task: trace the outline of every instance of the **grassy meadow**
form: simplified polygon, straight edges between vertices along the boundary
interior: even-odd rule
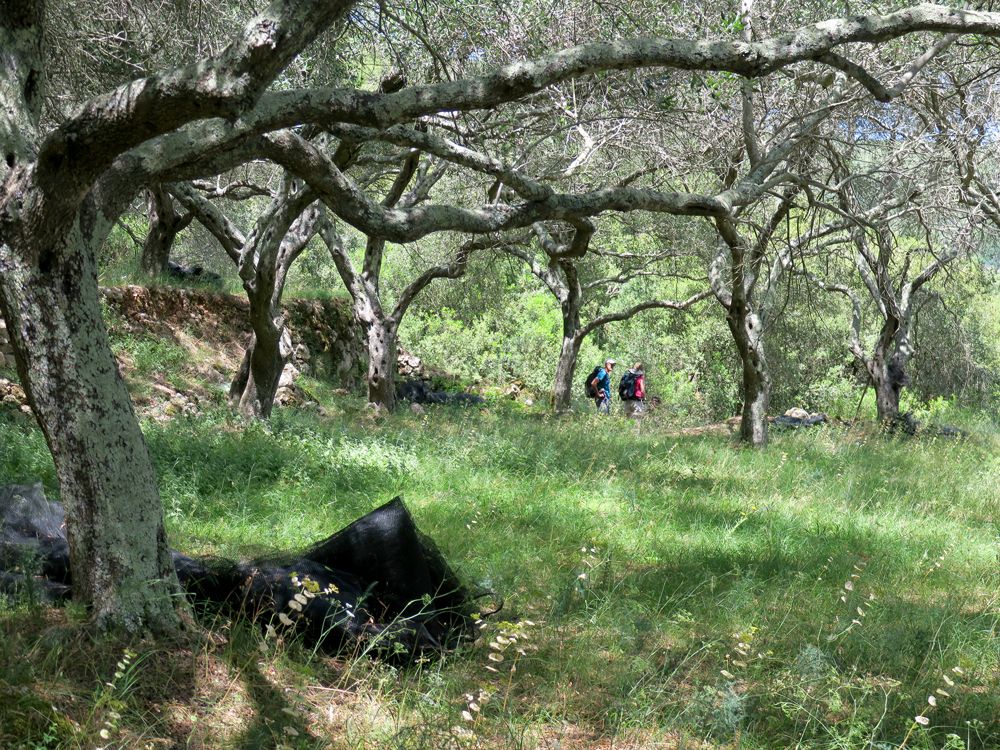
[[[325,415],[284,410],[267,425],[246,425],[220,410],[146,426],[158,470],[172,544],[183,552],[243,556],[306,546],[400,493],[421,525],[467,582],[492,589],[506,600],[502,614],[488,620],[479,644],[403,670],[367,659],[324,656],[298,643],[269,641],[248,624],[209,618],[206,638],[169,647],[145,642],[123,645],[93,639],[73,625],[81,613],[14,601],[0,613],[0,747],[590,748],[1000,748],[1000,481],[1000,436],[982,422],[968,440],[922,439],[888,440],[839,426],[776,436],[766,452],[737,449],[724,434],[680,435],[654,418],[642,423],[585,415],[562,419],[500,403],[481,409],[438,408],[373,418],[357,400],[328,397]],[[33,424],[0,420],[0,481],[41,480],[53,497],[57,486],[42,437]]]

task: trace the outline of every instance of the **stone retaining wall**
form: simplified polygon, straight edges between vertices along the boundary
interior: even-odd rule
[[[189,327],[205,338],[223,343],[237,342],[244,345],[249,333],[246,321],[249,306],[244,297],[169,287],[148,288],[137,286],[102,288],[103,301],[120,317],[112,324],[134,333],[157,333],[168,336],[171,326]],[[295,350],[292,363],[299,371],[331,381],[346,389],[364,389],[367,359],[362,336],[345,299],[329,300],[290,300],[284,305]],[[428,378],[430,372],[420,359],[400,349],[398,355],[398,372],[401,377]],[[0,368],[14,370],[15,362],[4,319],[0,316]]]
[[[15,365],[13,350],[9,338],[4,319],[0,315],[0,368],[14,369]]]

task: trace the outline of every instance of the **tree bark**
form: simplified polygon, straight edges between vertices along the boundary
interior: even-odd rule
[[[909,382],[906,370],[910,351],[905,329],[895,315],[889,314],[883,323],[873,356],[867,363],[868,369],[876,395],[877,419],[885,430],[894,431],[901,421],[900,408],[900,398],[902,390]]]
[[[44,1],[5,2],[0,9],[0,185],[0,308],[6,320],[20,377],[55,462],[65,511],[73,589],[98,626],[129,631],[173,632],[180,628],[185,607],[167,544],[162,509],[153,465],[110,346],[102,316],[97,280],[96,251],[143,179],[144,159],[119,159],[127,151],[205,118],[224,117],[231,121],[245,113],[300,50],[350,9],[348,2],[278,1],[248,24],[220,54],[125,84],[79,107],[75,115],[44,136],[39,127],[44,90]],[[184,155],[197,162],[197,148]]]
[[[365,332],[369,357],[368,376],[368,401],[380,405],[390,412],[395,409],[395,381],[397,362],[397,327],[392,321],[388,321],[376,316],[361,321]]]
[[[573,386],[579,352],[584,337],[578,335],[580,331],[580,310],[582,303],[582,293],[574,272],[568,278],[572,283],[567,284],[567,292],[560,301],[563,323],[563,332],[561,348],[556,370],[553,391],[553,405],[556,413],[563,413],[571,410],[572,404]]]
[[[573,389],[580,346],[580,342],[572,336],[568,336],[564,333],[555,375],[553,395],[554,410],[558,413],[563,413],[571,410],[572,404]]]
[[[100,307],[93,245],[102,240],[110,224],[86,204],[68,233],[53,246],[38,247],[32,243],[34,235],[18,224],[4,226],[4,241],[0,248],[0,304],[10,332],[20,377],[55,462],[65,511],[74,598],[87,605],[97,626],[134,632],[147,629],[161,634],[179,629],[184,606],[165,535],[163,512],[154,469],[127,391],[112,354]]]
[[[270,417],[283,370],[290,358],[292,350],[290,336],[284,324],[279,325],[273,322],[255,325],[254,330],[240,366],[231,385],[229,394],[231,406],[247,417],[266,419]]]
[[[734,302],[728,310],[727,319],[742,365],[743,405],[741,415],[740,440],[756,448],[765,447],[768,441],[768,429],[767,416],[771,384],[763,344],[762,330],[758,317],[748,306]]]
[[[899,421],[899,406],[901,389],[889,372],[889,367],[887,363],[875,363],[875,371],[872,377],[876,398],[877,417],[880,424],[890,429]]]
[[[156,279],[165,272],[173,244],[177,234],[191,222],[191,213],[180,215],[174,209],[172,198],[160,185],[150,188],[147,202],[150,225],[149,231],[143,246],[140,265],[143,275],[150,279]]]

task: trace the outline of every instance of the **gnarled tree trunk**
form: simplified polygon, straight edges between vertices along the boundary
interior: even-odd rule
[[[769,406],[770,380],[764,351],[760,322],[757,315],[745,305],[733,302],[728,311],[727,319],[742,365],[742,382],[743,404],[741,415],[740,440],[754,447],[765,447],[768,441],[767,411]]]
[[[231,385],[229,393],[230,404],[244,416],[265,419],[269,419],[284,368],[291,356],[292,348],[290,336],[284,322],[276,323],[272,318],[271,322],[255,326],[255,332],[251,334],[243,359]]]
[[[572,335],[568,335],[564,332],[554,380],[553,399],[554,408],[557,413],[569,411],[572,406],[573,387],[575,380],[576,369],[581,342]]]
[[[390,412],[395,409],[395,380],[397,365],[397,335],[396,326],[393,322],[382,319],[376,316],[360,320],[365,333],[369,358],[368,373],[368,401],[380,405]]]
[[[37,246],[23,225],[5,223],[0,251],[0,304],[10,332],[21,379],[55,462],[65,509],[74,597],[89,607],[97,626],[170,633],[180,627],[183,603],[166,540],[163,513],[154,470],[127,391],[112,354],[100,307],[93,247],[104,235],[102,217],[86,204],[68,232],[53,245]]]
[[[93,98],[55,129],[42,133],[41,105],[45,95],[45,3],[41,0],[17,0],[0,4],[0,284],[0,306],[6,320],[20,376],[53,457],[64,503],[74,592],[99,626],[160,632],[177,630],[184,606],[165,536],[163,513],[152,462],[110,347],[100,308],[95,257],[110,228],[142,184],[152,181],[152,159],[120,157],[199,119],[224,118],[230,122],[250,108],[292,58],[330,24],[347,14],[349,3],[279,2],[248,23],[219,54],[127,84]],[[172,147],[162,152],[199,162],[199,147],[188,139],[184,148]]]
[[[903,388],[910,383],[905,369],[911,353],[905,329],[894,315],[889,315],[883,324],[872,356],[866,363],[876,395],[877,420],[885,429],[893,431],[900,422],[900,397]]]
[[[155,279],[165,272],[173,244],[178,233],[188,226],[191,220],[191,213],[180,215],[175,211],[172,198],[160,185],[150,188],[147,202],[150,227],[142,249],[140,264],[142,273],[149,279]]]
[[[572,407],[573,384],[580,347],[584,338],[578,335],[580,331],[580,311],[582,303],[582,293],[573,268],[567,275],[568,284],[560,300],[563,324],[563,332],[561,348],[556,370],[553,391],[553,405],[556,413],[568,412]]]

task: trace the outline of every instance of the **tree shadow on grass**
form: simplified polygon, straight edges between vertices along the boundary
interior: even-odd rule
[[[53,741],[68,747],[99,740],[99,735],[116,747],[145,747],[149,743],[183,747],[230,747],[245,750],[272,748],[283,742],[293,747],[317,747],[321,744],[309,731],[302,712],[289,699],[289,695],[261,664],[252,623],[235,623],[228,644],[220,649],[194,639],[123,642],[105,637],[94,637],[84,626],[67,624],[65,609],[22,605],[13,610],[8,606],[0,615],[0,747],[49,747]],[[215,720],[230,707],[234,682],[239,683],[249,709],[242,725],[235,736],[222,739],[225,729]],[[214,619],[201,625],[210,630],[220,627],[220,621]]]
[[[230,645],[223,651],[222,656],[232,671],[244,683],[248,698],[253,706],[253,719],[241,733],[227,744],[239,750],[266,750],[282,743],[296,747],[318,745],[318,739],[309,732],[300,707],[287,700],[289,693],[274,683],[261,668],[249,629],[254,627],[252,623],[241,622],[236,625]]]

